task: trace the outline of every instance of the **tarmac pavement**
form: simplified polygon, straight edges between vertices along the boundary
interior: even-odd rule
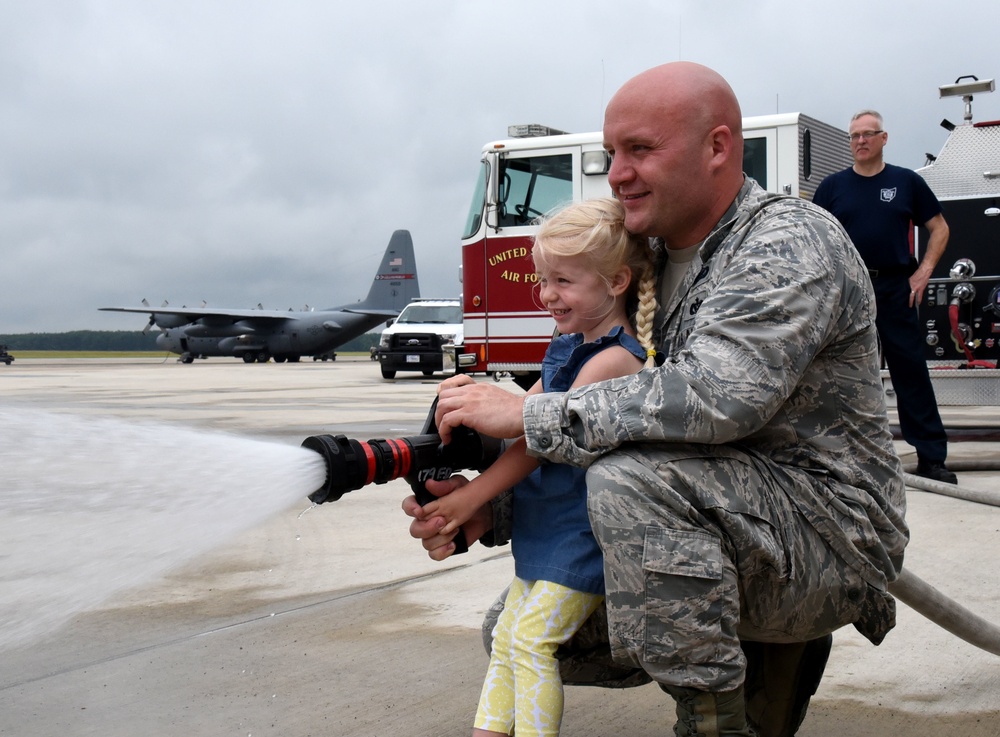
[[[409,535],[399,504],[409,489],[402,481],[350,493],[341,500],[309,510],[307,500],[146,587],[121,593],[40,641],[0,655],[0,736],[281,736],[468,735],[487,659],[479,634],[483,613],[513,575],[509,550],[479,547],[444,564],[431,562]],[[221,359],[181,366],[173,360],[19,360],[0,370],[0,403],[72,413],[162,421],[298,445],[308,434],[341,433],[360,439],[418,434],[440,378],[401,375],[396,381],[382,381],[376,363],[342,357],[333,363],[249,364]],[[996,737],[1000,734],[1000,658],[966,644],[900,603],[897,627],[880,647],[873,647],[850,627],[836,633],[830,663],[799,736],[876,735]],[[910,491],[908,517],[913,533],[906,566],[992,623],[1000,623],[1000,509],[920,491]],[[672,733],[673,703],[653,685],[624,691],[568,687],[563,734],[572,737],[607,735],[658,737]],[[1000,460],[996,407],[941,408],[949,429],[963,439],[950,445],[951,460]],[[961,472],[961,485],[996,492],[999,472]],[[157,458],[159,472],[170,474],[170,458]],[[907,445],[898,444],[904,463],[913,458]]]

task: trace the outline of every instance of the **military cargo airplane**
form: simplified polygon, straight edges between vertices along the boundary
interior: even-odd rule
[[[366,298],[360,302],[320,310],[288,311],[259,309],[171,308],[167,306],[152,309],[144,299],[144,307],[103,307],[103,311],[150,313],[144,333],[155,325],[163,331],[156,338],[157,346],[180,355],[181,362],[190,363],[195,359],[213,356],[235,356],[247,363],[266,362],[273,357],[276,362],[297,362],[304,356],[324,359],[333,355],[335,349],[381,323],[395,318],[411,299],[420,296],[412,240],[408,230],[396,230],[392,236]]]

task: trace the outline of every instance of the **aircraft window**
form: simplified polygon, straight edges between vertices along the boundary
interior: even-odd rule
[[[500,172],[500,199],[499,226],[504,227],[529,225],[537,218],[560,206],[572,201],[572,154],[562,154],[521,158],[507,158],[502,160]]]

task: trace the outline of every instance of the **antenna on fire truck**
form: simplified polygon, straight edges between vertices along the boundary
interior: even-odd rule
[[[939,97],[962,96],[965,105],[964,120],[967,124],[972,122],[972,106],[973,94],[991,92],[995,91],[995,84],[993,79],[979,81],[974,75],[965,75],[956,79],[955,83],[949,85],[939,86]]]

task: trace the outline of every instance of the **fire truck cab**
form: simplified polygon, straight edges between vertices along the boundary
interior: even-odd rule
[[[570,202],[611,195],[607,177],[610,161],[599,132],[568,134],[535,124],[509,127],[509,138],[486,144],[482,151],[479,175],[461,241],[465,343],[455,347],[456,371],[466,373],[509,373],[529,384],[540,368],[544,352],[553,335],[554,323],[536,300],[534,268],[530,256],[537,217]],[[847,132],[798,113],[744,118],[744,171],[768,190],[809,198],[826,175],[851,165]]]

